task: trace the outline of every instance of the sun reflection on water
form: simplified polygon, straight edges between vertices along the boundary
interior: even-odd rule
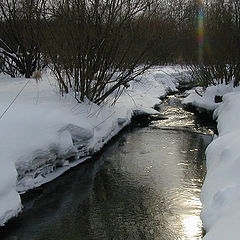
[[[176,129],[189,130],[194,132],[207,134],[214,135],[213,131],[209,128],[202,126],[201,126],[195,122],[195,117],[194,113],[185,111],[182,107],[181,104],[181,98],[178,98],[174,96],[169,96],[167,101],[162,104],[161,107],[160,113],[167,118],[154,123],[154,126],[161,129]]]
[[[181,239],[182,240],[198,240],[202,239],[202,222],[200,218],[200,214],[202,205],[200,200],[199,197],[193,195],[190,199],[185,202],[186,207],[190,210],[185,214],[183,216],[181,221],[182,223],[182,228],[184,235]],[[196,190],[198,190],[199,191],[200,190],[196,188]],[[192,189],[193,191],[195,190],[193,189]]]
[[[199,216],[189,215],[185,215],[182,221],[183,228],[184,234],[185,236],[181,239],[184,240],[195,240],[200,239],[202,238],[198,236],[201,236],[202,230],[202,224],[201,220]]]

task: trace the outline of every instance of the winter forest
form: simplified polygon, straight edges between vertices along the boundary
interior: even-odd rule
[[[25,75],[28,79],[35,71],[49,67],[55,75],[58,82],[61,93],[67,93],[70,89],[81,94],[77,98],[82,101],[86,97],[96,103],[100,103],[116,89],[125,85],[152,65],[183,64],[189,67],[194,75],[194,80],[198,81],[200,85],[207,86],[213,83],[212,79],[216,79],[218,83],[222,83],[224,79],[228,82],[235,78],[235,85],[238,85],[239,71],[239,47],[240,5],[239,1],[210,0],[206,1],[196,0],[168,0],[164,1],[156,0],[118,1],[114,0],[106,1],[96,0],[90,1],[80,0],[56,1],[44,0],[20,1],[2,0],[0,8],[1,14],[0,22],[1,26],[0,32],[1,40],[0,71],[14,77]],[[114,81],[109,79],[118,71],[122,72]],[[110,81],[112,86],[105,93],[104,89]]]
[[[0,0],[0,239],[30,240],[35,239],[107,239],[212,240],[239,240],[239,193],[240,179],[238,172],[240,161],[238,146],[240,138],[239,116],[240,83],[240,0]]]

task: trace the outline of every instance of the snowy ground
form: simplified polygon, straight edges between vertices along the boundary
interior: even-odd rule
[[[204,108],[208,110],[214,110],[214,117],[217,119],[219,135],[215,137],[215,139],[208,147],[206,151],[207,165],[207,173],[202,190],[201,197],[203,208],[201,215],[204,227],[207,233],[204,238],[204,240],[235,240],[239,239],[240,213],[240,173],[240,151],[239,147],[240,139],[240,126],[239,122],[240,116],[240,88],[233,88],[231,83],[227,86],[223,85],[210,87],[204,92],[202,92],[203,96],[201,97],[193,90],[189,92],[191,94],[182,102],[186,104],[192,104],[200,109]],[[214,95],[223,95],[223,103],[214,103]]]
[[[185,71],[179,67],[155,67],[131,83],[131,85],[120,98],[115,106],[106,103],[100,107],[88,101],[79,104],[70,94],[64,97],[59,96],[57,88],[54,80],[49,74],[45,74],[38,85],[33,79],[28,80],[24,78],[12,79],[2,75],[0,77],[0,116],[19,92],[26,85],[23,91],[18,97],[11,107],[0,120],[0,162],[1,166],[0,171],[0,225],[4,225],[9,219],[17,215],[21,210],[21,199],[19,194],[49,181],[55,178],[70,168],[83,161],[92,154],[100,149],[104,144],[121,130],[125,126],[129,124],[134,113],[157,113],[152,108],[155,104],[160,102],[159,97],[166,95],[168,91],[177,91],[176,87],[179,79]]]

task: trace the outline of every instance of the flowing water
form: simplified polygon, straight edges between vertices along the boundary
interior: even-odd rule
[[[76,168],[34,192],[23,195],[24,213],[9,224],[5,230],[4,240],[10,239],[19,240],[101,240],[149,239],[158,240],[193,240],[202,239],[202,224],[200,218],[201,205],[200,200],[200,193],[205,174],[204,150],[211,140],[208,130],[195,124],[193,115],[182,110],[179,106],[179,99],[171,97],[167,104],[162,105],[161,112],[169,117],[169,119],[153,122],[150,126],[142,128],[135,128],[122,134],[112,143],[95,159]]]

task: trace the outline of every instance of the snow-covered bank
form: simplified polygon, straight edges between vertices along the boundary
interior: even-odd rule
[[[20,91],[27,84],[23,91],[3,117],[0,120],[0,150],[1,154],[0,159],[1,166],[0,171],[0,225],[4,225],[5,222],[17,214],[21,209],[21,200],[18,192],[23,192],[47,182],[55,178],[71,167],[83,161],[95,152],[101,149],[104,144],[114,136],[122,129],[129,124],[134,113],[148,113],[153,114],[157,112],[151,108],[156,104],[160,102],[159,97],[166,95],[170,91],[177,91],[178,79],[185,71],[178,67],[155,67],[147,72],[142,76],[132,82],[130,86],[119,99],[116,105],[112,106],[106,102],[103,106],[98,106],[86,100],[84,103],[79,104],[70,94],[64,97],[59,96],[58,91],[53,78],[46,73],[38,85],[34,79],[28,80],[24,78],[15,79],[11,79],[4,76],[0,76],[0,115],[5,110]]]
[[[240,211],[240,176],[239,172],[240,168],[240,151],[239,147],[240,139],[240,127],[239,123],[240,115],[240,94],[239,87],[234,89],[230,83],[227,87],[223,85],[215,87],[211,87],[207,89],[202,98],[192,90],[191,94],[184,101],[184,103],[191,103],[195,106],[209,110],[214,110],[214,117],[217,119],[219,135],[214,140],[208,147],[206,151],[207,165],[207,173],[201,195],[201,199],[203,206],[201,216],[206,233],[204,240],[235,240],[239,239]],[[214,103],[214,99],[215,95],[223,95],[223,103]]]
[[[194,107],[198,109],[196,110],[203,111],[214,111],[221,103],[219,102],[215,103],[215,96],[222,96],[226,94],[227,93],[232,92],[239,91],[239,88],[235,88],[233,87],[233,83],[227,84],[229,85],[221,84],[216,86],[212,86],[208,87],[205,91],[202,87],[198,87],[194,89],[187,91],[188,96],[182,101],[182,104],[195,106]]]

